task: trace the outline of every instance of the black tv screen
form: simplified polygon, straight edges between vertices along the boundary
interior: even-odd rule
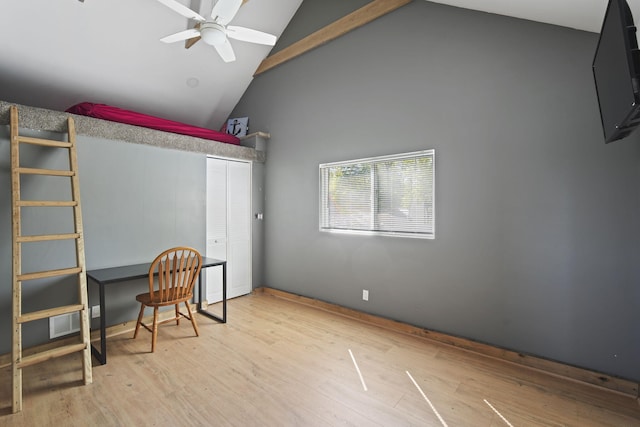
[[[609,0],[594,58],[593,63],[593,70],[604,136],[607,143],[624,138],[632,132],[640,123],[640,82],[638,73],[640,69],[638,60],[639,56],[636,34],[636,30],[630,8],[625,0]]]

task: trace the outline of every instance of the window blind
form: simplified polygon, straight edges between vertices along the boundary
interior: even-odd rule
[[[434,238],[434,150],[423,151],[349,161],[322,164],[319,166],[320,174],[320,230],[325,231],[348,232],[354,233],[399,235],[407,237]]]

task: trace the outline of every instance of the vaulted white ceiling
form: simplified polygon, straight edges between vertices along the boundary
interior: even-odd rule
[[[219,128],[250,83],[254,72],[272,47],[231,40],[237,59],[234,63],[224,63],[214,49],[201,41],[187,50],[183,43],[166,44],[159,41],[162,37],[188,28],[188,20],[155,0],[3,0],[0,12],[0,98],[8,101],[60,110],[82,101],[106,103],[200,126]],[[232,24],[256,29],[279,36],[303,0],[251,0],[241,7]],[[212,9],[212,1],[202,1],[203,15]],[[180,0],[186,7],[201,2]],[[28,95],[28,89],[36,92]]]
[[[508,16],[593,32],[600,31],[608,0],[433,0],[433,2]],[[640,17],[640,2],[636,0],[627,0],[631,7],[634,17]]]
[[[62,110],[78,102],[86,101],[109,104],[209,128],[219,128],[251,82],[254,71],[270,51],[271,47],[231,40],[238,60],[224,64],[212,47],[200,42],[187,51],[183,43],[165,44],[158,41],[162,37],[188,28],[188,20],[154,0],[3,0],[0,16],[0,99],[33,106]],[[608,0],[438,0],[434,2],[595,32],[599,32]],[[242,6],[232,24],[256,29],[280,36],[303,0],[251,0]],[[213,0],[178,0],[204,15],[211,9]],[[636,18],[640,16],[640,0],[628,0]]]

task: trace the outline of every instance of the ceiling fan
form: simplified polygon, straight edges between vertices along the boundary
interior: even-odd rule
[[[276,36],[259,31],[243,27],[228,25],[237,13],[240,7],[246,0],[217,0],[213,7],[209,20],[175,0],[156,0],[158,1],[186,18],[197,21],[196,27],[164,37],[160,41],[170,43],[187,40],[200,37],[206,44],[214,47],[225,63],[236,60],[235,54],[228,38],[272,46],[276,43]],[[190,47],[191,43],[186,46]]]

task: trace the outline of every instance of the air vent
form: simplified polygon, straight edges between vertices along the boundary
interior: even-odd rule
[[[65,314],[64,315],[54,316],[49,318],[50,334],[50,339],[56,338],[70,334],[76,332],[80,331],[79,315],[78,311],[73,313]]]

